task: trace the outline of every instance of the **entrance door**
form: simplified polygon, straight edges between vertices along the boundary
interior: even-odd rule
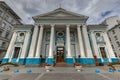
[[[102,58],[107,58],[105,48],[104,47],[100,47],[100,51],[101,51]]]
[[[64,47],[57,47],[57,62],[63,62],[64,60]]]
[[[14,51],[15,49],[14,54],[13,58],[18,58],[18,56],[20,51],[20,47],[15,47]]]

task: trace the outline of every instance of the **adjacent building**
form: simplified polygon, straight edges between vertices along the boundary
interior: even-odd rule
[[[101,23],[107,25],[107,30],[108,30],[112,28],[116,25],[117,25],[119,20],[120,20],[119,16],[112,16],[107,18]]]
[[[90,25],[85,22],[88,20],[88,16],[86,16],[72,12],[66,10],[61,8],[56,9],[56,10],[43,14],[33,17],[35,24],[33,25],[16,25],[15,28],[11,41],[6,54],[2,61],[2,63],[5,63],[10,62],[28,65],[38,65],[43,63],[52,64],[63,62],[67,63],[68,64],[73,64],[77,62],[77,63],[86,64],[105,63],[113,62],[117,62],[118,60],[113,51],[107,32],[107,25]]]
[[[116,57],[120,58],[120,24],[116,25],[114,27],[109,30],[108,31],[109,38],[111,42],[112,47],[115,53]]]
[[[11,39],[13,32],[14,26],[13,28],[14,24],[21,24],[20,21],[20,17],[8,6],[5,2],[1,1],[0,2],[0,62],[4,56],[6,52]]]
[[[109,41],[110,39],[111,45],[112,47],[116,57],[120,58],[120,36],[119,38],[120,32],[120,18],[117,16],[111,16],[113,17],[106,18],[104,22],[103,23],[107,25],[108,31]]]

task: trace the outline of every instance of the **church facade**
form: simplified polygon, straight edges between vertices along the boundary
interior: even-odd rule
[[[117,62],[118,60],[115,56],[108,37],[106,29],[106,25],[87,25],[86,22],[88,18],[88,17],[83,15],[74,13],[69,11],[67,11],[61,8],[56,9],[56,10],[43,14],[33,17],[35,24],[33,25],[15,25],[15,29],[9,46],[6,54],[2,61],[2,63],[5,63],[10,62],[28,65],[38,65],[43,63],[52,64],[58,63],[60,62],[64,62],[68,64],[72,64],[76,63],[87,64],[106,63],[111,62]]]

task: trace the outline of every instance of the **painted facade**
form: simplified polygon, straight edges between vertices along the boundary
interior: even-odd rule
[[[88,18],[88,17],[83,15],[74,13],[69,11],[67,11],[61,8],[59,8],[55,10],[44,14],[33,17],[35,24],[33,25],[16,25],[15,28],[14,33],[5,57],[3,58],[2,63],[10,62],[28,65],[38,65],[43,63],[54,64],[60,62],[65,62],[68,64],[73,64],[77,62],[77,63],[86,64],[95,64],[96,62],[103,63],[113,62],[117,62],[118,60],[115,56],[109,41],[108,36],[106,30],[106,25],[87,25],[86,22]]]

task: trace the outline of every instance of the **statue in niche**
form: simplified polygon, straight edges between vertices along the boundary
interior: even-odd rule
[[[103,40],[102,35],[101,37],[100,33],[96,33],[97,41],[102,42]]]
[[[64,45],[64,41],[63,38],[58,38],[57,43],[58,46],[60,46]]]
[[[19,33],[18,37],[17,38],[17,42],[23,42],[24,38],[24,33]]]

